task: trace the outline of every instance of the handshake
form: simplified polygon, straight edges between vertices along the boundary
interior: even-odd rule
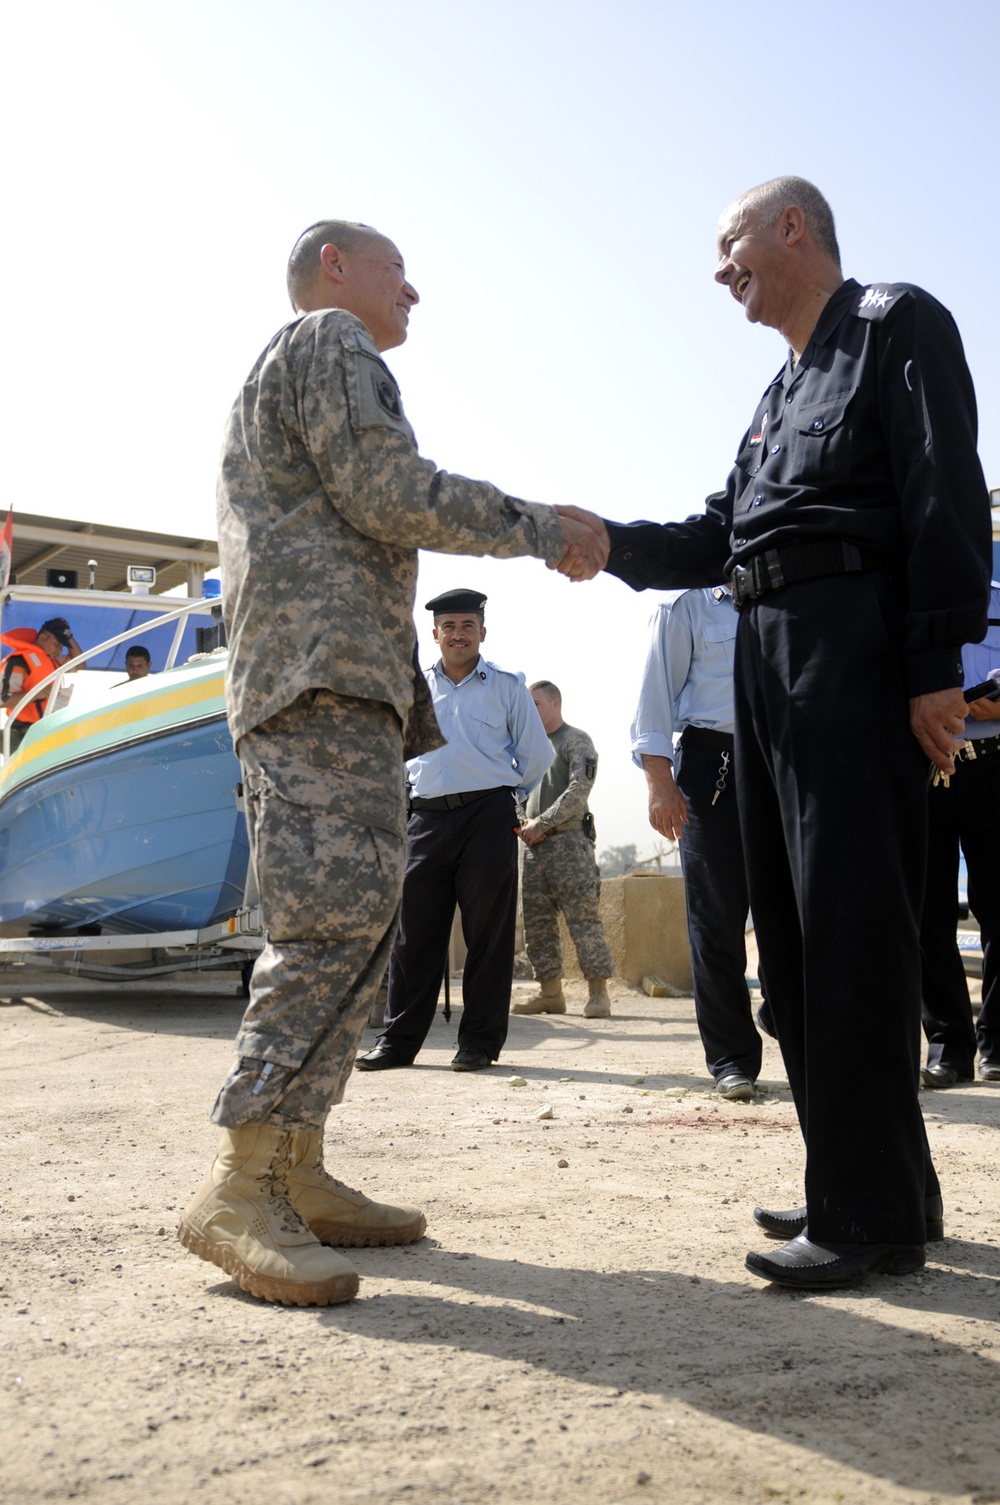
[[[555,568],[573,581],[593,579],[606,565],[610,551],[610,543],[604,521],[596,514],[571,506],[555,506],[563,531],[564,553],[558,564],[549,568]]]

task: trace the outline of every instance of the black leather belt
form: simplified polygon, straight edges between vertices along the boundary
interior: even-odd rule
[[[410,809],[451,810],[468,805],[499,790],[495,788],[455,793],[427,799],[416,797],[410,797]]]
[[[692,743],[704,745],[712,748],[732,751],[734,747],[734,734],[712,729],[704,728],[688,725],[683,729],[680,740],[681,748]]]
[[[1000,735],[981,738],[969,738],[969,745],[956,752],[956,760],[973,761],[981,757],[1000,752]]]
[[[884,556],[841,539],[822,539],[807,543],[789,545],[779,549],[770,549],[752,557],[747,565],[735,565],[731,585],[734,605],[738,610],[765,595],[804,580],[844,573],[885,568],[889,562]]]

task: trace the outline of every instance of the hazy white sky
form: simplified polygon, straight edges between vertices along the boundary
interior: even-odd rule
[[[779,336],[750,326],[712,278],[716,216],[743,188],[785,171],[813,178],[834,204],[846,271],[862,280],[911,280],[930,288],[957,316],[979,394],[982,456],[989,484],[1000,485],[1000,338],[997,309],[1000,6],[993,0],[866,0],[825,7],[775,0],[762,11],[728,3],[452,0],[171,0],[51,0],[6,22],[2,88],[6,225],[0,252],[7,357],[3,364],[5,507],[207,536],[214,535],[214,475],[222,424],[238,386],[262,345],[287,317],[283,264],[300,228],[326,214],[366,220],[396,239],[421,298],[406,347],[389,355],[425,455],[539,501],[575,501],[617,518],[684,516],[721,484],[761,389],[784,358]],[[612,578],[574,587],[533,561],[505,563],[423,556],[417,603],[456,583],[488,593],[488,656],[563,686],[566,718],[590,729],[603,756],[595,805],[601,846],[632,842],[652,852],[641,775],[629,765],[628,731],[653,595],[635,595]],[[423,656],[430,659],[429,617],[417,607]]]

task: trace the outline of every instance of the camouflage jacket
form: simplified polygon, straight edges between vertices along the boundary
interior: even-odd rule
[[[578,828],[588,809],[588,801],[596,777],[597,755],[593,741],[585,731],[564,723],[549,739],[556,757],[541,781],[530,793],[527,803],[527,818],[538,820],[542,830],[551,831],[566,826]]]
[[[443,472],[419,455],[396,383],[360,320],[342,310],[328,310],[299,317],[279,331],[255,364],[231,412],[225,436],[218,486],[218,517],[225,617],[230,649],[226,691],[234,742],[311,688],[392,704],[407,730],[407,755],[440,744],[423,676],[416,671],[413,610],[418,548],[465,555],[536,556],[554,564],[562,555],[561,530],[553,509],[509,497],[492,485]]]

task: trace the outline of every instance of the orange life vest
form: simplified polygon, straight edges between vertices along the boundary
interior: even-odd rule
[[[0,664],[0,677],[9,657],[19,657],[28,665],[28,672],[19,692],[11,698],[14,704],[56,669],[58,665],[42,650],[38,648],[32,636],[31,642],[25,641],[17,646],[15,654],[9,655]],[[23,707],[16,718],[20,723],[32,723],[40,719],[49,686],[40,701],[32,700]],[[4,640],[9,643],[22,632],[26,635],[32,629],[15,629],[8,634],[4,634]]]

